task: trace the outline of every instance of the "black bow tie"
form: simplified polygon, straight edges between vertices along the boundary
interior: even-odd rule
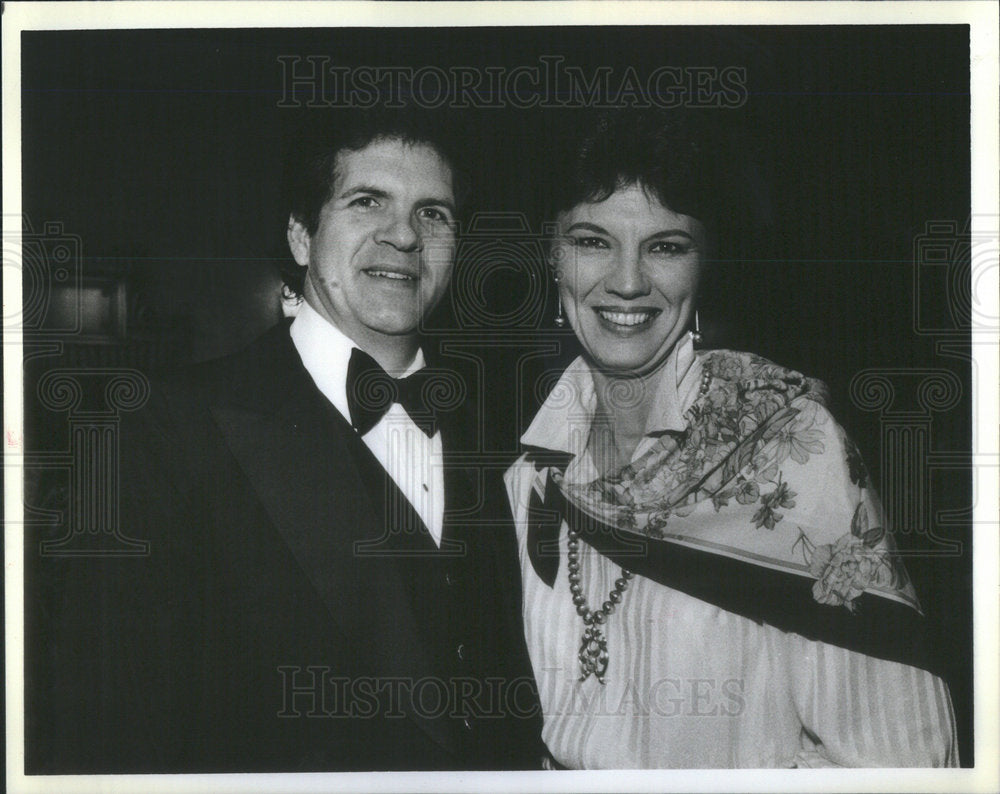
[[[351,354],[347,375],[346,387],[351,423],[360,435],[366,434],[381,420],[393,403],[400,403],[415,424],[430,438],[436,433],[437,419],[431,401],[427,399],[426,387],[432,376],[423,369],[403,379],[392,378],[371,356],[354,347]]]

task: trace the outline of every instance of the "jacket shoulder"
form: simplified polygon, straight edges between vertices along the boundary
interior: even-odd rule
[[[193,364],[172,373],[156,382],[153,387],[169,402],[193,399],[209,404],[249,399],[259,404],[262,399],[279,396],[296,376],[301,377],[305,372],[288,332],[289,323],[285,321],[274,326],[241,350],[219,358]]]

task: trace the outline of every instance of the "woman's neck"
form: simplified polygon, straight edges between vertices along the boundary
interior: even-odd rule
[[[648,419],[663,372],[663,365],[651,372],[640,376],[624,377],[601,371],[594,371],[595,392],[597,405],[591,430],[590,443],[591,456],[602,476],[617,470],[629,463],[646,430]]]

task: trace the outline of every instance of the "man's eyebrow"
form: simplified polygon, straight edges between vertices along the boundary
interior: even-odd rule
[[[388,198],[390,194],[384,189],[369,185],[361,184],[348,187],[339,194],[338,198],[344,198],[351,195],[362,193],[379,198]]]
[[[447,198],[441,197],[427,197],[416,202],[417,209],[432,206],[444,206],[453,216],[457,214],[457,210],[453,201]]]
[[[338,195],[337,199],[343,199],[353,195],[362,194],[384,199],[391,198],[391,194],[384,189],[370,185],[362,184],[349,187],[344,190]],[[445,197],[427,197],[417,201],[415,205],[419,208],[430,206],[442,206],[449,210],[453,215],[458,214],[453,201]]]

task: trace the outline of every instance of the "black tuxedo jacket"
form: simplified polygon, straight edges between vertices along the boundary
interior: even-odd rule
[[[172,382],[153,386],[148,406],[123,420],[120,451],[121,532],[150,542],[148,556],[112,558],[41,558],[31,575],[38,610],[27,648],[27,771],[42,773],[105,772],[471,769],[530,768],[539,763],[541,719],[520,623],[520,587],[514,536],[498,473],[476,465],[477,438],[468,400],[442,419],[446,497],[444,539],[440,549],[360,438],[314,386],[282,323],[240,354],[196,367]]]

